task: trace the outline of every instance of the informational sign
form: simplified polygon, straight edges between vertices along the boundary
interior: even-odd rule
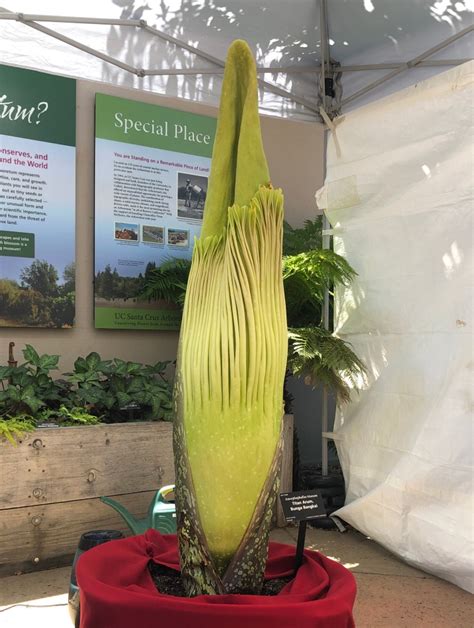
[[[311,490],[313,491],[300,491],[280,494],[280,499],[284,515],[287,521],[291,521],[295,522],[313,519],[326,516],[326,512],[323,500],[319,491]]]
[[[153,277],[153,271],[174,258],[190,259],[194,238],[200,235],[216,124],[215,118],[101,94],[96,94],[95,229],[95,327],[100,328],[123,329],[178,329],[180,321],[180,308],[173,303],[145,298],[144,294]]]
[[[0,326],[25,327],[71,327],[74,321],[75,267],[75,154],[76,82],[70,79],[0,64]]]

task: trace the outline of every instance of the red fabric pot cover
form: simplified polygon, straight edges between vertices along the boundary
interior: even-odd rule
[[[347,569],[316,551],[305,550],[303,563],[294,579],[287,584],[277,596],[234,595],[204,595],[191,598],[182,598],[158,593],[147,568],[149,559],[174,569],[180,570],[176,535],[162,535],[153,529],[142,535],[110,542],[89,550],[80,557],[77,566],[77,577],[80,590],[81,628],[266,628],[350,628],[354,626],[352,611],[356,590],[354,577]],[[265,575],[266,579],[289,575],[293,572],[295,547],[271,542]]]

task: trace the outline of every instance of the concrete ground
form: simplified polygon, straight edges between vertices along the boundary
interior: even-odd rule
[[[318,550],[341,563],[353,572],[357,580],[358,592],[354,613],[357,628],[472,628],[474,624],[474,602],[471,595],[453,585],[406,565],[374,542],[352,530],[342,534],[338,532],[313,529],[308,527],[306,542],[307,547]],[[68,628],[72,626],[67,609],[67,590],[71,568],[62,568],[0,579],[0,627],[5,628]],[[297,529],[292,527],[272,531],[272,540],[287,543],[296,543]]]

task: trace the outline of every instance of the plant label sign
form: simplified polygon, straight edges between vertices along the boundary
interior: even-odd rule
[[[280,493],[280,499],[284,515],[288,522],[297,522],[326,516],[326,512],[323,500],[319,491],[313,490],[309,491],[301,491],[285,493]]]

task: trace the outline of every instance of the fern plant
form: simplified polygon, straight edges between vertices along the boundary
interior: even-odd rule
[[[303,224],[303,227],[295,228],[291,226],[288,222],[284,221],[283,246],[284,255],[296,255],[303,252],[322,248],[322,216],[318,215],[313,219],[306,219]]]
[[[349,344],[336,337],[330,332],[319,326],[289,328],[289,346],[288,365],[292,373],[296,376],[304,378],[305,383],[314,387],[321,384],[333,392],[340,402],[348,402],[350,398],[350,390],[359,388],[365,377],[366,370],[364,365],[351,348]]]
[[[284,283],[289,331],[289,346],[287,367],[293,375],[304,378],[305,383],[311,386],[323,385],[334,394],[339,403],[349,402],[351,391],[359,389],[365,380],[366,370],[364,365],[351,348],[351,345],[324,328],[322,324],[322,314],[325,292],[328,291],[332,302],[334,287],[342,285],[349,285],[357,274],[346,260],[329,249],[310,250],[314,237],[313,224],[307,222],[304,228],[300,229],[297,240],[300,249],[304,247],[305,239],[307,243],[307,250],[285,255],[283,262]]]
[[[184,300],[191,264],[190,260],[176,258],[167,260],[158,267],[151,270],[145,280],[144,289],[139,298],[153,300],[163,300],[184,306]]]
[[[319,324],[322,317],[322,306],[326,289],[331,291],[334,285],[346,284],[350,283],[356,274],[346,260],[332,251],[325,249],[318,249],[285,256],[283,260],[283,272],[288,321],[290,326],[301,326]]]
[[[4,438],[13,445],[16,446],[21,439],[28,433],[34,430],[36,426],[34,419],[30,415],[24,414],[20,414],[14,417],[7,415],[0,417],[0,441]]]

